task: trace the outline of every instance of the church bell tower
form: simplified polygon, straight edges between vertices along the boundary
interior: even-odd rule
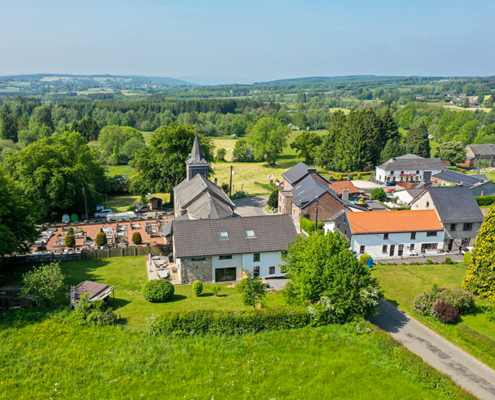
[[[204,157],[204,154],[202,153],[199,141],[198,134],[196,134],[192,150],[186,163],[187,169],[187,181],[191,180],[194,176],[198,174],[202,175],[206,178],[208,178],[208,168],[209,164]]]

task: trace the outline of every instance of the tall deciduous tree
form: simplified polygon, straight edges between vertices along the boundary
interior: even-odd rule
[[[171,193],[171,201],[173,198],[173,188],[186,178],[186,162],[192,149],[196,131],[196,127],[175,122],[169,125],[159,128],[153,134],[150,140],[150,146],[137,150],[134,154],[134,168],[138,174],[133,178],[132,189],[135,193],[143,195],[149,192],[153,193],[165,191]],[[214,173],[211,164],[214,160],[213,152],[214,148],[211,139],[200,135],[199,138],[201,149],[206,159],[210,164],[209,171],[210,175]]]
[[[451,162],[452,164],[456,164],[465,162],[466,158],[466,150],[463,143],[458,141],[450,141],[452,142],[447,142],[438,147],[438,156],[446,160]]]
[[[274,165],[277,159],[283,151],[287,143],[288,136],[290,135],[290,128],[285,126],[276,118],[265,117],[259,120],[249,133],[247,137],[254,150],[254,155],[256,159],[261,161],[266,160],[269,165]]]
[[[295,139],[290,145],[291,149],[296,149],[298,153],[298,157],[303,158],[306,163],[311,163],[316,158],[319,147],[322,141],[320,136],[314,132],[304,132],[295,137]]]
[[[470,264],[463,282],[463,288],[479,295],[483,298],[487,298],[490,302],[495,302],[495,206],[492,206],[481,227],[475,240]]]
[[[8,178],[0,171],[0,262],[5,255],[9,255],[13,253],[21,253],[29,251],[28,244],[34,242],[38,234],[35,228],[35,223],[37,220],[37,215],[31,203],[25,197],[23,192],[14,181]]]
[[[408,152],[424,158],[429,158],[431,150],[428,135],[428,130],[425,124],[422,122],[418,127],[410,129],[407,135],[407,142]]]
[[[13,178],[19,185],[24,195],[42,215],[46,217],[55,212],[76,212],[82,215],[85,211],[84,199],[82,189],[86,187],[86,195],[89,208],[96,202],[95,191],[104,191],[106,187],[106,180],[104,168],[96,158],[95,151],[88,147],[84,138],[77,132],[67,133],[59,136],[46,138],[33,143],[24,149],[11,155],[5,159],[2,166],[5,172]]]

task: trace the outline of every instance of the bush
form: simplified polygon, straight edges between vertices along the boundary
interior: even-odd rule
[[[489,196],[476,196],[475,198],[479,206],[488,206],[493,204],[494,202],[495,204],[495,195],[491,195]]]
[[[222,148],[218,148],[216,152],[216,161],[225,161],[226,151],[226,149]]]
[[[95,241],[96,246],[103,246],[107,244],[107,238],[105,233],[104,232],[100,232],[99,234],[98,232],[96,239],[96,243]]]
[[[449,264],[453,264],[453,262],[451,258],[450,257],[446,257],[445,259],[445,263],[451,265]]]
[[[371,199],[373,200],[377,200],[381,202],[385,201],[387,199],[387,195],[385,192],[383,188],[376,188],[371,191]]]
[[[140,232],[134,232],[132,236],[132,242],[137,245],[142,244],[142,238]]]
[[[433,264],[433,261],[431,259],[427,259],[426,262],[427,265],[429,265]]]
[[[445,324],[450,323],[455,323],[457,320],[459,314],[457,309],[452,305],[448,303],[441,302],[437,302],[434,307],[436,315],[436,319]]]
[[[192,286],[192,290],[194,295],[197,297],[201,295],[203,291],[203,283],[200,281],[195,281]]]
[[[365,166],[367,167],[364,167],[363,171],[366,172],[371,171],[371,167],[369,166]]]
[[[75,239],[73,235],[67,235],[65,239],[65,246],[68,247],[72,248],[73,247],[77,244],[76,243]]]
[[[161,335],[173,333],[180,334],[213,334],[217,335],[226,334],[241,334],[249,332],[253,333],[272,330],[283,330],[297,328],[302,328],[311,324],[311,318],[309,312],[302,308],[295,308],[283,307],[285,308],[260,310],[240,311],[208,310],[184,311],[170,312],[156,317],[152,317],[151,322],[151,334],[156,335]]]
[[[475,304],[474,297],[469,292],[456,289],[452,289],[435,286],[430,291],[420,294],[415,300],[415,304],[414,308],[416,312],[421,315],[436,317],[435,305],[440,302],[448,303],[456,308],[460,315],[466,315],[472,312],[475,308]]]
[[[278,208],[279,190],[274,190],[270,195],[267,203],[269,207],[270,207],[275,210],[279,209]]]
[[[310,234],[314,232],[315,222],[307,219],[303,217],[303,218],[300,219],[300,223],[301,227],[306,233]],[[319,231],[323,231],[324,226],[323,222],[318,222],[318,224],[317,228]]]
[[[463,263],[466,267],[467,266],[470,264],[472,256],[471,252],[466,252],[464,255],[463,259]]]
[[[71,225],[68,229],[68,233],[71,235],[75,234],[74,233],[74,229]]]
[[[211,290],[213,294],[217,297],[218,297],[218,293],[221,291],[221,286],[219,285],[215,285],[211,287]]]
[[[22,281],[23,291],[21,296],[30,299],[34,296],[34,300],[38,306],[45,305],[50,305],[52,300],[56,297],[57,293],[61,291],[64,287],[65,276],[62,272],[58,262],[53,262],[47,265],[42,264],[41,267],[36,267],[22,275]]]
[[[367,265],[367,261],[372,258],[371,257],[371,256],[367,254],[362,254],[359,258],[359,262],[364,265]]]
[[[94,301],[90,301],[88,293],[84,293],[81,297],[77,305],[75,310],[72,314],[69,319],[74,321],[81,325],[85,325],[87,324],[100,326],[113,325],[117,319],[116,314],[108,308],[103,300]]]
[[[154,280],[146,282],[142,289],[142,294],[145,299],[150,302],[157,303],[165,302],[171,299],[175,291],[174,287],[170,281],[164,280]]]

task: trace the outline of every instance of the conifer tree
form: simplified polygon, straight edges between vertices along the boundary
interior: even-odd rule
[[[487,298],[490,302],[495,302],[495,210],[495,206],[492,206],[479,231],[475,241],[471,259],[467,272],[462,285],[464,289],[479,295],[483,298]]]
[[[380,154],[380,163],[384,163],[392,158],[395,158],[401,156],[405,154],[405,150],[403,145],[397,140],[389,139],[386,144],[385,147]]]
[[[422,122],[417,128],[413,128],[408,132],[407,137],[407,142],[408,152],[424,158],[429,158],[431,150],[428,135],[428,130],[424,122]]]

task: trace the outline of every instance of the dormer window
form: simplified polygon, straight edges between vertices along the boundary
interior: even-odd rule
[[[255,235],[253,230],[246,230],[246,234],[247,238],[255,238]]]
[[[228,233],[227,231],[223,231],[221,232],[220,233],[220,238],[223,239],[228,239]]]

